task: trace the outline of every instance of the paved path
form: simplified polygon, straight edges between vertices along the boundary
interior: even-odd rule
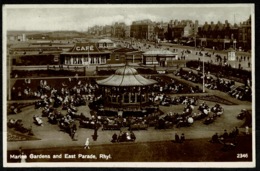
[[[159,47],[155,47],[155,46],[154,42],[141,42],[135,41],[133,47],[142,51],[158,50],[159,49],[164,50],[168,50],[173,51],[177,50],[178,56],[181,57],[182,55],[181,51],[189,49],[193,52],[190,54],[184,53],[185,57],[186,55],[186,60],[198,60],[199,57],[201,60],[205,60],[205,62],[211,61],[212,60],[214,64],[220,64],[214,60],[216,59],[214,55],[212,55],[213,51],[213,49],[205,48],[206,49],[202,52],[205,54],[207,52],[213,56],[211,57],[206,57],[206,55],[203,59],[203,56],[196,55],[196,52],[200,52],[202,50],[201,49],[188,46],[184,46],[176,44],[168,43],[160,43],[163,45]],[[239,58],[242,56],[246,56],[246,60],[244,61],[243,59],[241,62],[237,61],[227,61],[227,64],[229,64],[234,68],[238,68],[239,63],[240,63],[242,68],[246,70],[250,70],[252,69],[252,54],[245,52],[241,52],[237,51],[236,54]],[[214,50],[215,55],[216,54],[219,54],[223,59],[225,55],[227,57],[228,50],[218,51]],[[251,67],[248,67],[248,63],[250,60],[251,66]],[[130,44],[132,43],[129,40],[125,42],[127,42]],[[148,50],[147,45],[150,45],[150,47]],[[249,57],[249,61],[248,62],[247,57]],[[122,46],[125,46],[123,45],[125,44],[121,43]],[[147,44],[145,47],[144,44]]]

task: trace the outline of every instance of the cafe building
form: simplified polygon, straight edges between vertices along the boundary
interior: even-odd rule
[[[60,55],[60,63],[66,65],[93,65],[106,64],[108,59],[110,59],[110,54],[111,52],[103,50],[101,50],[97,47],[95,43],[78,43],[70,50],[66,52],[62,52]]]

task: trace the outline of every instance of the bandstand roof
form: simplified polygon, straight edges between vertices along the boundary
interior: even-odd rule
[[[174,56],[178,54],[176,53],[174,53],[168,50],[151,50],[153,51],[148,51],[142,54],[145,56]]]
[[[139,74],[138,74],[137,70],[133,68],[128,66],[124,66],[124,67],[117,69],[115,73],[109,77],[105,79],[97,81],[98,86],[99,85],[108,86],[122,87],[137,86],[146,86],[151,85],[157,83],[155,80],[145,78]]]

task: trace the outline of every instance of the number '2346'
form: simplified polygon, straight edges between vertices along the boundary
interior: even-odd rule
[[[248,154],[246,153],[238,153],[237,156],[237,158],[248,158]]]

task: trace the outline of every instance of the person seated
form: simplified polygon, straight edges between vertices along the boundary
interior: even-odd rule
[[[226,151],[234,149],[237,145],[237,142],[227,142],[225,143],[224,143],[222,148],[221,149],[221,150]]]
[[[130,134],[131,140],[135,141],[136,137],[134,133],[131,131]]]
[[[209,142],[214,143],[219,143],[219,138],[218,133],[215,133],[212,137],[211,141]]]
[[[225,141],[228,137],[228,134],[226,130],[224,130],[224,134],[222,136]]]
[[[131,140],[131,137],[129,133],[127,131],[126,134],[126,140],[129,141]]]
[[[20,111],[21,110],[17,107],[13,107],[15,108],[12,108],[12,112],[15,114],[19,113]]]
[[[68,121],[70,122],[72,119],[71,115],[67,114],[66,116]]]
[[[127,140],[127,135],[125,131],[122,135],[122,140],[125,141]]]
[[[41,118],[41,117],[38,116],[34,116],[34,119],[38,125],[43,126],[43,122]]]
[[[16,123],[16,120],[12,118],[9,120],[9,123],[14,124]]]
[[[116,142],[118,137],[117,138],[117,134],[115,132],[112,136],[112,142]]]
[[[70,119],[69,121],[67,117],[64,117],[64,118],[63,122],[65,126],[65,124],[68,125],[70,124]]]
[[[236,126],[229,135],[231,138],[236,138],[238,136],[239,132],[238,128]]]

